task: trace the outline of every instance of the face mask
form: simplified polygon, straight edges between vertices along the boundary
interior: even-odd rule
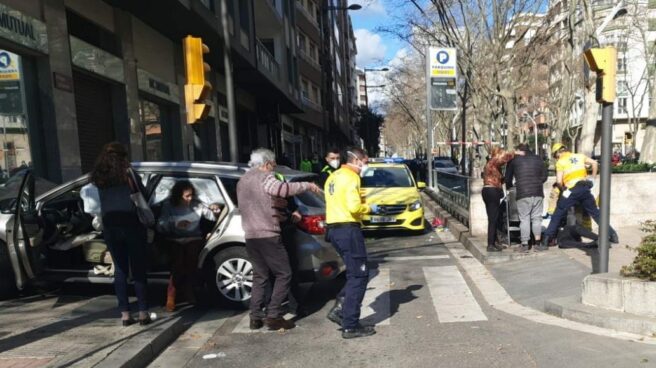
[[[360,176],[363,177],[364,177],[365,173],[368,169],[368,165],[366,164],[362,164],[364,165],[360,166]]]
[[[329,162],[329,166],[330,166],[335,169],[338,169],[340,164],[340,161],[338,160],[332,160],[330,161]]]

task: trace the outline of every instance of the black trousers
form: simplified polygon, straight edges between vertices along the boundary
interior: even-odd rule
[[[292,273],[287,252],[281,241],[281,236],[276,237],[253,239],[246,239],[246,249],[249,257],[253,265],[253,284],[250,305],[250,314],[252,319],[263,319],[265,315],[262,309],[266,303],[266,290],[270,282],[271,274],[275,278],[271,296],[266,309],[266,317],[271,318],[283,317],[284,313],[282,311],[281,306],[288,295]]]
[[[105,225],[103,233],[115,267],[114,285],[120,311],[125,312],[129,311],[128,288],[128,276],[131,272],[138,301],[138,307],[140,312],[144,312],[148,310],[147,299],[147,283],[146,279],[147,269],[147,238],[146,229],[140,224],[123,226]]]
[[[500,213],[500,202],[504,195],[502,188],[488,187],[484,187],[482,190],[482,196],[486,207],[486,211],[488,219],[488,223],[487,246],[493,246],[495,243],[497,235],[497,229],[501,218]]]

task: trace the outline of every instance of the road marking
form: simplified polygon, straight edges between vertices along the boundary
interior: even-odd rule
[[[473,295],[462,275],[456,266],[441,266],[439,267],[423,267],[423,270],[438,318],[441,323],[483,321],[488,320]]]
[[[505,313],[523,318],[534,322],[568,329],[588,333],[595,335],[648,344],[652,345],[656,345],[656,338],[618,331],[585,324],[556,317],[533,309],[522,305],[513,300],[512,298],[486,268],[467,250],[460,244],[446,245],[452,255],[456,260],[464,269],[477,287],[488,304],[493,308]]]
[[[249,326],[250,324],[250,317],[249,313],[245,313],[244,317],[240,321],[237,325],[232,332],[235,333],[271,333],[277,331],[268,330],[266,326],[264,326],[257,330],[251,330]],[[294,315],[288,313],[282,318],[289,319],[293,319]],[[300,327],[298,324],[295,329]]]
[[[379,268],[377,269],[370,269],[369,281],[365,295],[363,299],[361,310],[361,320],[364,324],[375,325],[390,325],[390,303],[390,268]]]
[[[444,259],[448,259],[451,257],[448,255],[434,255],[430,256],[404,256],[396,257],[392,256],[380,257],[371,257],[369,261],[375,261],[379,262],[384,261],[406,261],[423,260]]]

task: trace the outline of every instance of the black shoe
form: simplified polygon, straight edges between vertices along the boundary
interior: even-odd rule
[[[251,318],[250,321],[249,326],[250,330],[257,330],[263,327],[263,323],[264,324],[262,319],[255,319]]]
[[[340,326],[341,326],[342,322],[342,310],[340,305],[340,308],[335,307],[331,308],[331,309],[327,315],[327,318],[332,322]]]
[[[617,233],[615,232],[614,232],[609,235],[609,239],[610,243],[617,244],[619,243],[619,238]]]
[[[547,251],[549,247],[549,238],[545,236],[546,237],[543,237],[540,243],[536,245],[535,250],[540,252],[543,251]]]
[[[146,317],[147,318],[139,319],[139,325],[144,326],[148,325],[153,322],[152,321],[152,320],[148,314]]]
[[[373,326],[361,326],[361,325],[353,329],[342,329],[342,337],[345,339],[357,338],[369,336],[374,335],[376,332]]]
[[[123,327],[127,327],[131,325],[136,323],[136,321],[134,319],[130,317],[129,319],[122,319],[122,325]]]
[[[494,245],[488,245],[486,249],[487,249],[487,252],[501,252],[502,250],[503,249]]]
[[[281,317],[277,317],[279,318],[266,318],[264,322],[264,323],[270,331],[271,330],[276,331],[281,329],[288,330],[293,329],[295,326],[294,322],[290,320],[286,320]]]

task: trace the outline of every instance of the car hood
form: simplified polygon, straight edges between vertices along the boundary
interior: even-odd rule
[[[366,199],[366,203],[379,205],[402,204],[410,204],[420,199],[419,191],[414,187],[406,188],[398,188],[362,188],[362,193]]]

